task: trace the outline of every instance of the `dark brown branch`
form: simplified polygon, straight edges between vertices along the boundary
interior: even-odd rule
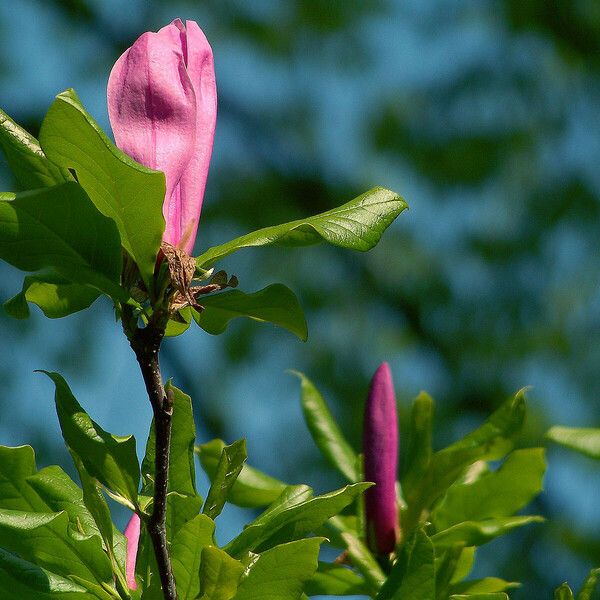
[[[159,360],[159,352],[164,333],[164,326],[151,320],[144,329],[136,328],[129,337],[131,346],[136,356],[153,410],[155,429],[155,475],[153,512],[146,524],[147,529],[153,545],[165,600],[177,600],[177,593],[168,549],[166,527],[168,481],[173,404],[172,393],[165,391],[160,371]]]

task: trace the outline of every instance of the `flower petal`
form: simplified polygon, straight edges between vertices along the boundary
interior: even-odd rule
[[[127,542],[126,567],[126,578],[128,587],[133,590],[137,589],[137,584],[135,578],[135,571],[140,532],[140,517],[134,513],[129,522],[124,532]]]
[[[217,94],[212,50],[204,34],[195,21],[186,21],[186,44],[184,48],[187,58],[187,70],[194,89],[196,100],[196,139],[190,161],[181,179],[178,190],[176,190],[169,207],[168,223],[179,223],[179,236],[177,241],[171,241],[189,254],[192,252],[195,240],[210,163],[215,131],[217,108]]]
[[[195,143],[196,104],[194,90],[185,66],[180,29],[175,22],[156,32],[145,32],[117,61],[109,77],[107,93],[109,116],[117,146],[134,159],[150,168],[163,171],[166,177],[166,199],[170,200],[193,154]],[[165,239],[172,237],[169,231],[169,203],[165,202],[163,211],[167,224]]]

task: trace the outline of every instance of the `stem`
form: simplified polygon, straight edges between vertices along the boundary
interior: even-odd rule
[[[153,409],[156,441],[154,498],[152,514],[146,524],[147,529],[153,545],[165,600],[178,600],[168,547],[166,528],[168,482],[173,405],[172,392],[165,392],[159,367],[159,351],[165,328],[160,322],[151,320],[144,329],[136,328],[130,336],[130,343],[139,364],[148,395]]]

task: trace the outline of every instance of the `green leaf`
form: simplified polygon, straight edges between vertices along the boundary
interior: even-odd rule
[[[202,550],[205,546],[214,545],[214,532],[215,526],[214,521],[205,515],[199,514],[185,524],[175,533],[171,547],[171,554],[174,577],[176,581],[179,600],[195,600],[200,592],[200,569]]]
[[[56,408],[63,436],[69,449],[78,455],[89,474],[98,480],[133,510],[136,508],[140,476],[134,436],[115,436],[105,431],[89,417],[75,398],[64,379],[59,374],[42,371],[55,383],[56,389],[55,396]]]
[[[173,404],[172,433],[170,447],[169,492],[175,492],[183,496],[197,498],[194,456],[195,428],[191,398],[169,382],[165,387],[166,393],[172,393]],[[147,443],[145,456],[142,465],[142,473],[144,484],[144,495],[153,496],[155,463],[155,433],[153,421]]]
[[[47,158],[41,148],[38,141],[24,129],[15,123],[4,111],[0,110],[0,146],[6,157],[8,164],[16,179],[24,189],[34,189],[42,187],[49,187],[69,181],[73,179],[67,170],[60,169]]]
[[[100,291],[90,286],[73,283],[67,279],[53,273],[44,273],[39,275],[25,276],[22,291],[4,304],[4,309],[10,316],[20,319],[29,317],[29,308],[27,302],[37,305],[47,318],[60,318],[88,308],[100,295]]]
[[[554,595],[554,600],[574,600],[574,596],[572,591],[567,583],[563,583],[560,587],[555,590]]]
[[[100,538],[96,536],[87,537],[70,530],[67,512],[51,513],[39,513],[0,509],[0,538],[3,549],[19,555],[23,559],[64,577],[76,576],[87,581],[102,583],[112,582],[112,571],[109,559],[102,548]]]
[[[5,509],[39,513],[56,513],[64,510],[68,516],[70,530],[89,537],[95,535],[100,536],[100,532],[92,516],[85,506],[81,490],[60,467],[54,466],[47,467],[39,471],[36,470],[33,448],[26,446],[12,448],[0,446],[0,509]]]
[[[450,596],[450,600],[509,600],[508,594],[504,593],[478,593],[476,594],[462,595],[464,594],[454,595]]]
[[[455,570],[453,575],[451,578],[450,583],[454,584],[459,582],[469,575],[472,569],[475,558],[476,548],[474,547],[466,547],[462,549],[456,564]]]
[[[537,516],[516,516],[503,518],[487,519],[479,522],[469,521],[463,522],[441,531],[432,536],[435,547],[444,548],[458,544],[462,544],[466,546],[479,546],[488,542],[497,537],[505,534],[516,528],[532,523],[543,522],[544,518]]]
[[[221,456],[214,479],[213,480],[202,512],[212,519],[214,519],[220,514],[227,499],[229,491],[235,482],[242,468],[247,457],[246,443],[244,439],[237,441],[230,445],[223,448]]]
[[[213,335],[217,335],[223,333],[232,319],[239,317],[247,317],[256,321],[271,323],[287,330],[299,337],[302,341],[306,341],[308,335],[306,321],[301,307],[294,293],[288,288],[281,284],[274,284],[254,293],[247,294],[239,290],[232,290],[203,297],[200,302],[205,309],[201,312],[193,311],[192,313],[198,325],[207,332]]]
[[[488,577],[480,579],[466,581],[451,587],[451,595],[463,594],[469,597],[479,594],[485,594],[501,592],[520,587],[520,584],[516,582],[509,582],[499,578],[493,577]]]
[[[286,487],[285,483],[271,477],[248,465],[244,464],[237,478],[228,492],[228,501],[239,506],[253,508],[267,506],[276,500]],[[212,482],[215,478],[219,462],[225,444],[221,439],[216,439],[196,447],[201,464]]]
[[[360,539],[352,533],[347,531],[340,534],[346,546],[347,551],[353,565],[362,575],[369,588],[372,595],[376,594],[385,581],[386,577],[374,556]]]
[[[82,586],[31,563],[0,549],[0,589],[3,600],[97,600],[98,596],[91,594]]]
[[[301,403],[305,420],[315,443],[326,459],[352,483],[358,481],[357,467],[358,463],[358,457],[346,440],[321,394],[311,381],[303,373],[296,371],[289,371],[301,379]]]
[[[433,455],[425,475],[410,486],[403,482],[403,488],[408,505],[403,527],[410,529],[415,526],[423,510],[431,506],[463,472],[468,466],[479,460],[493,460],[500,459],[512,449],[514,439],[521,431],[525,416],[525,405],[524,390],[521,390],[497,409],[484,424],[460,440]]]
[[[318,595],[333,595],[338,596],[362,594],[367,596],[368,592],[368,587],[363,578],[349,568],[339,565],[320,562],[317,571],[312,578],[306,583],[305,591],[309,596]]]
[[[322,525],[331,517],[337,514],[353,502],[358,495],[372,485],[368,483],[360,483],[347,486],[339,490],[320,496],[308,499],[283,509],[264,513],[228,544],[225,549],[233,556],[237,557],[245,552],[257,549],[259,551],[274,545],[297,539],[308,533],[313,532]]]
[[[94,120],[85,110],[73,90],[67,90],[57,96],[43,121],[40,133],[40,142],[43,150],[51,161],[64,168],[75,169],[78,180],[100,212],[115,221],[123,246],[135,261],[145,282],[149,287],[153,274],[157,255],[165,225],[162,209],[165,196],[165,174],[148,169],[137,163],[117,148],[106,136]]]
[[[262,553],[253,560],[240,582],[235,600],[296,600],[301,598],[304,585],[312,576],[316,570],[318,564],[317,559],[322,538],[310,538],[279,545]]]
[[[434,401],[427,393],[421,392],[414,401],[412,407],[409,434],[405,457],[406,470],[403,480],[403,487],[410,490],[415,488],[424,477],[430,464],[432,456],[432,429],[434,406]]]
[[[403,546],[401,555],[394,565],[388,578],[377,596],[377,600],[436,600],[435,562],[434,545],[422,529],[417,529],[411,539]]]
[[[96,209],[80,186],[75,183],[66,183],[58,186],[17,194],[14,200],[0,200],[0,258],[24,271],[36,271],[50,267],[71,282],[93,286],[114,298],[125,300],[129,297],[119,285],[122,261],[119,237],[115,224]]]
[[[175,337],[184,333],[190,326],[192,319],[192,309],[188,306],[181,310],[177,313],[178,317],[182,319],[182,321],[171,319],[168,321],[165,333],[165,337]]]
[[[244,565],[240,562],[232,558],[222,550],[213,546],[205,546],[202,551],[200,569],[200,600],[231,600],[236,595],[240,578],[245,569]]]
[[[324,241],[340,247],[363,251],[369,250],[377,244],[383,232],[407,206],[404,200],[392,191],[377,187],[341,206],[315,216],[261,229],[215,247],[209,249],[197,258],[198,267],[207,268],[223,258],[242,248],[270,245],[302,246],[309,245]]]
[[[600,568],[596,568],[591,570],[582,587],[578,595],[577,596],[577,600],[592,600],[592,596],[596,588],[598,581],[600,577]]]
[[[511,516],[530,502],[543,488],[542,483],[545,470],[544,448],[533,448],[513,451],[497,471],[486,473],[474,481],[452,485],[433,513],[432,520],[438,530],[443,530],[463,521],[478,521],[489,518]]]
[[[546,437],[551,440],[567,448],[574,450],[594,459],[600,459],[600,428],[576,428],[560,426],[554,426],[547,432]]]
[[[83,502],[91,515],[104,543],[105,548],[112,564],[114,573],[123,589],[127,589],[126,574],[126,538],[112,523],[111,515],[99,481],[88,473],[81,459],[75,452],[71,450],[71,455],[80,477],[83,495]]]

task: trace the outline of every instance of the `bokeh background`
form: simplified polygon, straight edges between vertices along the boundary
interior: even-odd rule
[[[120,53],[143,31],[158,28],[177,16],[197,20],[213,43],[219,93],[219,125],[196,250],[256,228],[330,209],[378,183],[400,192],[411,205],[370,254],[358,254],[324,246],[301,250],[268,249],[242,252],[224,263],[248,292],[280,280],[296,291],[306,311],[311,336],[306,344],[272,327],[238,320],[218,339],[194,329],[164,346],[163,371],[194,398],[200,439],[247,437],[251,464],[290,482],[308,482],[321,492],[343,483],[319,458],[300,417],[298,381],[285,372],[288,367],[305,371],[322,389],[352,442],[359,447],[361,413],[370,376],[383,359],[391,363],[403,421],[418,390],[427,389],[437,400],[435,443],[440,447],[476,425],[511,392],[529,384],[530,417],[521,444],[540,445],[549,424],[600,426],[600,4],[595,0],[252,0],[161,1],[157,0],[5,0],[0,3],[0,106],[35,134],[56,92],[74,86],[88,110],[107,128],[105,88],[109,70]],[[99,301],[88,312],[50,323],[34,309],[30,320],[19,322],[0,315],[0,444],[34,444],[40,466],[58,462],[72,471],[66,451],[61,446],[49,382],[33,369],[59,369],[93,417],[114,433],[135,433],[142,454],[150,415],[133,357],[106,301]],[[533,508],[549,520],[482,548],[475,575],[497,575],[524,583],[513,599],[546,599],[565,578],[577,587],[588,569],[600,562],[600,465],[551,447],[545,490]],[[246,511],[229,508],[220,520],[219,538],[227,540],[252,516]],[[0,298],[4,301],[20,289],[21,274],[1,264]],[[0,158],[1,189],[15,189],[4,159]],[[117,511],[119,524],[128,516]]]

